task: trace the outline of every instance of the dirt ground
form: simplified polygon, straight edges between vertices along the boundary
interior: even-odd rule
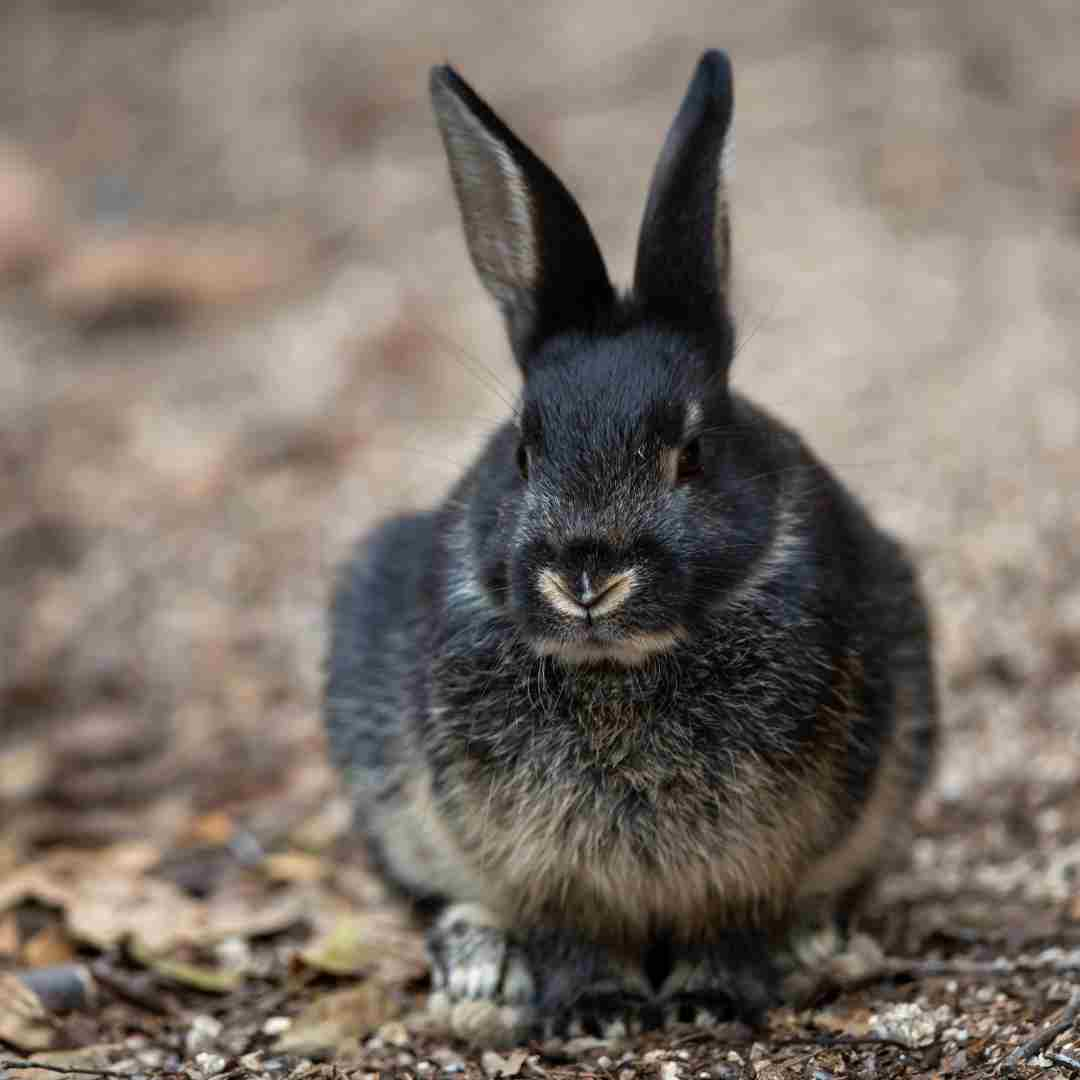
[[[647,1078],[1080,1076],[1080,245],[1080,10],[1073,1],[767,0],[755,4],[560,2],[532,5],[159,0],[9,0],[0,16],[0,1077],[50,1077],[12,1063],[137,1077],[476,1076]],[[864,922],[870,963],[804,1010],[777,1011],[766,1030],[681,1031],[611,1043],[585,1038],[500,1054],[468,1049],[418,1025],[427,985],[417,937],[383,901],[347,838],[347,811],[325,759],[317,711],[328,577],[353,537],[384,513],[437,499],[507,408],[516,384],[496,315],[470,271],[425,90],[427,67],[450,58],[555,167],[582,201],[617,277],[626,282],[648,174],[698,54],[707,45],[728,48],[736,67],[738,100],[732,182],[741,340],[735,383],[793,423],[918,556],[935,613],[947,738],[935,785],[919,808],[916,845],[880,887]]]

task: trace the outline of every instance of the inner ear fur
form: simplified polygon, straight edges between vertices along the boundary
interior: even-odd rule
[[[433,68],[430,80],[431,98],[447,156],[472,261],[481,280],[502,311],[516,358],[522,367],[545,339],[561,331],[590,328],[615,298],[600,251],[579,206],[558,178],[505,124],[450,66]]]

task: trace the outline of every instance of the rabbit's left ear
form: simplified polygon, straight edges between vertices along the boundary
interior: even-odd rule
[[[563,330],[590,329],[614,302],[614,294],[599,248],[578,205],[558,178],[503,122],[450,66],[441,66],[431,71],[430,90],[461,212],[468,247],[478,275],[503,312],[518,365],[526,369],[530,354],[546,339]]]
[[[651,313],[707,329],[726,317],[730,263],[730,232],[722,164],[723,150],[733,111],[733,82],[730,62],[725,53],[713,50],[703,54],[664,145],[653,176],[639,238],[634,279],[634,295]]]

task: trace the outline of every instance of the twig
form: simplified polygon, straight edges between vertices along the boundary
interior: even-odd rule
[[[711,1031],[705,1031],[691,1033],[671,1041],[670,1045],[674,1047],[686,1045],[690,1043],[716,1040],[726,1046],[751,1046],[757,1043],[772,1048],[788,1048],[812,1046],[824,1049],[834,1049],[861,1046],[880,1046],[897,1048],[909,1052],[915,1049],[924,1050],[931,1045],[916,1047],[887,1037],[867,1036],[834,1036],[822,1034],[797,1037],[771,1038],[766,1032],[757,1037],[726,1038]]]
[[[1022,1063],[1034,1056],[1053,1043],[1059,1036],[1072,1027],[1080,1012],[1080,988],[1073,993],[1060,1020],[1017,1047],[1006,1059],[1005,1065],[1010,1068]]]
[[[157,989],[152,978],[144,974],[134,977],[129,977],[114,969],[103,959],[90,966],[92,973],[99,983],[117,997],[150,1013],[161,1016],[174,1016],[178,1011]]]
[[[947,961],[908,959],[887,959],[872,970],[848,977],[831,976],[828,985],[842,991],[851,991],[874,985],[882,980],[900,977],[919,979],[942,977],[984,977],[1007,976],[1023,972],[1065,974],[1080,972],[1080,960],[1075,953],[1068,958],[1041,963],[1034,959],[1011,960],[1002,958],[994,961]]]
[[[836,1036],[820,1035],[818,1036],[796,1037],[773,1040],[765,1039],[759,1041],[771,1047],[781,1047],[814,1046],[824,1049],[838,1049],[846,1047],[871,1046],[879,1046],[896,1048],[910,1053],[914,1050],[927,1050],[930,1045],[914,1047],[908,1044],[891,1038],[870,1036],[861,1037],[851,1036]]]
[[[980,976],[995,975],[1008,975],[1020,972],[1048,972],[1056,974],[1065,974],[1080,971],[1080,959],[1074,956],[1064,959],[1041,963],[1034,959],[1007,960],[1003,958],[990,962],[970,961],[922,961],[888,960],[880,973],[887,976],[908,975],[914,978],[939,976],[966,975]]]
[[[1047,1055],[1049,1059],[1074,1071],[1080,1074],[1080,1059],[1062,1053],[1056,1052]]]
[[[96,1068],[85,1068],[58,1066],[27,1060],[0,1059],[0,1070],[17,1069],[35,1069],[59,1074],[116,1078],[116,1080],[131,1080],[131,1074]]]

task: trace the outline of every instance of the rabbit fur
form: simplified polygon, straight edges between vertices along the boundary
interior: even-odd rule
[[[524,387],[517,407],[438,509],[392,518],[363,540],[341,574],[333,603],[325,705],[331,752],[345,778],[374,864],[387,883],[428,920],[434,1003],[459,1032],[501,1042],[545,1030],[649,1025],[671,1018],[758,1018],[780,998],[793,930],[825,917],[846,920],[887,854],[897,848],[933,758],[936,706],[927,612],[911,562],[791,430],[728,386],[736,337],[729,306],[730,234],[722,163],[734,98],[727,55],[705,53],[661,151],[642,223],[632,289],[616,294],[585,218],[563,185],[449,66],[432,71],[431,92],[473,264],[503,314]]]

